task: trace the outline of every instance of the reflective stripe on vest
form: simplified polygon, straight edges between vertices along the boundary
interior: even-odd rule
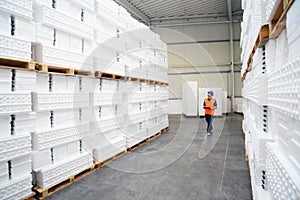
[[[214,108],[215,100],[215,99],[208,100],[208,98],[205,98],[204,102],[205,100],[205,106],[207,106],[211,108]],[[214,110],[213,109],[205,108],[205,114],[212,115],[214,114]]]

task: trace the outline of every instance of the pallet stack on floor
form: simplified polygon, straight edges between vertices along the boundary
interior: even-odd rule
[[[32,93],[33,110],[36,114],[35,130],[32,134],[33,150],[34,150],[33,157],[34,184],[42,188],[46,188],[71,176],[84,170],[93,164],[93,156],[83,148],[82,140],[90,134],[89,119],[90,121],[89,108],[89,88],[92,88],[88,79],[63,75],[47,74],[38,74],[37,83],[37,91]]]
[[[29,195],[33,192],[31,190],[32,184],[32,177],[31,173],[32,169],[32,156],[31,133],[34,129],[35,114],[31,111],[31,93],[35,88],[36,74],[32,71],[25,71],[10,69],[0,69],[1,77],[0,88],[1,86],[0,99],[0,123],[1,127],[0,146],[0,199],[19,199]]]
[[[253,199],[300,199],[300,139],[299,124],[300,120],[299,97],[300,66],[299,57],[300,34],[297,22],[299,22],[300,17],[299,13],[300,5],[300,1],[284,0],[258,0],[256,1],[243,1],[242,6],[244,10],[244,20],[242,24],[242,30],[243,38],[240,45],[243,49],[242,57],[243,67],[242,71],[243,85],[243,95],[244,99],[243,108],[244,117],[243,124],[243,130],[245,134],[245,147],[250,169]],[[260,7],[260,14],[256,11]],[[256,33],[254,35],[246,33]]]
[[[18,0],[12,1],[4,0],[0,5],[1,26],[0,37],[0,124],[3,132],[0,136],[0,199],[19,199],[32,195],[32,186],[38,198],[44,198],[60,188],[72,183],[82,176],[100,168],[108,160],[137,147],[164,132],[168,131],[168,111],[167,46],[148,27],[134,19],[124,8],[110,0],[96,0],[78,1],[64,0],[60,1],[44,0],[39,1],[27,0]]]

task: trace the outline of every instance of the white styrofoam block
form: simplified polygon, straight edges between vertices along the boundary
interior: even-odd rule
[[[89,55],[83,55],[78,53],[70,52],[72,51],[58,49],[54,47],[45,46],[41,45],[37,45],[35,48],[35,60],[38,62],[61,67],[77,69],[88,70],[93,70],[93,56]]]
[[[275,69],[280,68],[280,67],[288,62],[288,54],[289,54],[288,50],[288,46],[287,33],[285,28],[281,33],[276,40],[276,50],[275,65]]]
[[[16,92],[31,92],[36,90],[36,72],[34,71],[15,70],[14,70],[13,72],[14,84],[13,91]]]
[[[39,73],[38,73],[36,77],[36,83],[37,87],[36,88],[36,92],[43,92],[41,93],[49,92],[49,74]]]
[[[74,0],[70,2],[71,1],[65,0],[62,0],[55,2],[55,8],[63,12],[67,12],[69,7],[71,6],[76,8],[74,8],[71,10],[76,9],[82,8],[87,9],[91,11],[94,11],[95,7],[94,1],[92,0]],[[42,5],[44,5],[48,7],[52,7],[53,6],[53,2],[52,1],[44,0],[39,0],[38,3]],[[72,12],[71,12],[71,13],[75,14]]]
[[[148,101],[147,100],[147,94],[143,92],[139,92],[133,91],[133,92],[128,94],[128,103],[132,104],[136,104],[140,103]]]
[[[35,31],[34,27],[34,23],[30,20],[5,11],[1,11],[0,18],[0,24],[2,28],[1,31],[1,35],[2,35],[30,42],[34,42],[34,35]],[[15,25],[14,26],[14,27],[11,26]]]
[[[52,120],[52,128],[66,128],[81,124],[79,117],[80,119],[80,113],[79,108],[73,108],[75,109],[71,109],[55,110],[53,111]]]
[[[87,93],[71,93],[67,94],[59,93],[32,93],[33,105],[33,109],[36,111],[58,110],[65,109],[71,109],[83,107],[88,107],[90,102],[89,101],[89,94]]]
[[[50,111],[45,111],[41,112],[36,112],[35,129],[35,131],[43,131],[51,129],[52,125],[51,127],[51,115]]]
[[[12,70],[10,69],[0,69],[0,81],[1,93],[5,93],[13,91],[12,90]]]
[[[101,163],[110,158],[122,152],[126,149],[126,143],[125,139],[121,139],[113,143],[112,143],[108,145],[100,147],[95,148],[93,151],[93,155],[96,161]]]
[[[119,129],[122,128],[124,122],[124,118],[122,117],[112,117],[114,118],[103,119],[98,121],[92,122],[91,123],[91,130],[92,134],[103,134],[105,132],[110,131],[115,129]]]
[[[119,105],[123,103],[123,98],[122,93],[117,92],[113,92],[109,93],[101,92],[103,93],[90,93],[90,105],[95,106],[112,105]]]
[[[91,41],[94,39],[94,34],[93,27],[89,25],[88,25],[81,21],[73,18],[60,11],[44,6],[39,6],[36,10],[36,18],[38,22],[58,29],[66,32],[70,34],[75,35],[81,38],[85,38]],[[80,16],[80,13],[78,13],[78,16]]]
[[[68,143],[62,144],[64,145],[54,146],[53,149],[53,160],[54,164],[57,163],[63,162],[79,155],[80,155],[81,151],[80,148],[80,144],[79,140],[75,140]]]
[[[29,132],[27,135],[19,136],[14,136],[8,137],[4,139],[0,139],[0,161],[7,161],[15,157],[24,155],[28,155],[31,151],[31,138]]]
[[[139,111],[141,112],[129,113],[127,116],[127,123],[128,125],[133,124],[139,123],[140,122],[144,122],[146,120],[147,116],[147,112],[145,111]]]
[[[29,155],[23,156],[25,155],[21,156],[11,160],[11,176],[12,180],[24,177],[30,175],[32,171],[32,167],[31,155]]]
[[[8,163],[6,162],[0,162],[0,180],[2,184],[5,184],[9,182],[9,174]]]
[[[300,6],[299,2],[294,2],[290,8],[287,12],[287,21],[286,26],[288,45],[288,50],[289,48],[288,55],[289,53],[288,58],[290,61],[299,56],[299,50],[300,36],[300,32],[298,28],[297,30],[297,25],[299,24],[300,16],[298,11]]]
[[[32,137],[33,149],[36,150],[40,150],[49,148],[74,141],[78,141],[79,139],[87,137],[90,131],[89,126],[88,124],[84,125],[80,125],[67,128],[57,129],[53,129],[49,131],[41,132],[37,132],[32,133]]]
[[[185,82],[182,86],[182,100],[183,114],[187,116],[197,116],[198,112],[197,107],[198,102],[197,97],[197,89],[198,89],[197,85],[197,81],[188,81],[190,82]]]
[[[95,92],[99,91],[99,79],[87,77],[81,77],[81,92]]]
[[[123,117],[125,106],[121,105],[115,105],[107,104],[109,105],[105,105],[97,106],[93,107],[93,111],[92,116],[90,121],[97,121],[105,119],[109,119]]]
[[[0,113],[1,115],[6,114],[23,113],[26,113],[31,112],[31,94],[29,93],[14,93],[10,92],[12,93],[0,94]]]
[[[0,51],[0,55],[1,57],[12,58],[31,61],[31,42],[15,38],[7,36],[1,35],[0,33],[0,45],[1,43]]]
[[[44,46],[53,47],[54,47],[60,50],[73,52],[74,53],[82,55],[87,55],[85,56],[91,55],[96,47],[94,42],[86,39],[69,34],[55,28],[44,25],[39,24],[37,25],[36,26],[36,42]],[[55,35],[55,39],[54,37],[53,35]]]
[[[73,176],[88,168],[92,166],[93,162],[93,156],[88,153],[83,153],[62,162],[57,163],[34,171],[35,176],[36,178],[36,182],[35,184],[42,188],[45,188],[56,183],[58,183],[63,180],[71,176]]]
[[[12,13],[17,15],[28,19],[31,20],[33,16],[32,15],[32,10],[33,12],[32,5],[32,1],[24,0],[14,0],[16,1],[3,0],[0,5],[0,9],[6,12]]]
[[[80,91],[80,86],[81,88],[80,81],[80,77],[68,76],[66,78],[67,83],[66,81],[67,89],[67,93],[79,93]]]
[[[13,181],[11,181],[5,184],[0,187],[0,198],[3,199],[7,200],[12,199],[21,199],[26,197],[32,193],[32,189],[31,191],[32,185],[32,175],[26,175],[28,176],[23,176],[23,177]]]
[[[300,187],[299,179],[300,181],[299,165],[297,169],[292,165],[290,163],[286,158],[285,153],[281,151],[276,144],[267,144],[267,176],[269,183],[269,189],[274,199],[298,199],[300,194],[300,190],[299,185]]]
[[[12,116],[8,115],[6,116],[0,116],[0,121],[1,133],[0,138],[5,138],[11,136],[11,124],[10,124]]]
[[[300,61],[299,57],[281,66],[274,71],[268,75],[268,96],[269,106],[277,109],[281,112],[286,114],[291,117],[298,120],[300,119],[299,104],[297,97],[298,97],[299,85],[299,80],[300,75],[299,71]]]
[[[33,171],[37,171],[41,168],[43,167],[50,166],[52,164],[51,149],[44,149],[46,150],[33,151],[32,156],[32,167]]]
[[[114,74],[122,76],[125,76],[125,63],[118,62],[115,60],[109,60],[98,58],[96,56],[95,61],[95,68],[94,70],[103,72],[107,73]]]
[[[58,93],[67,93],[67,76],[63,75],[50,75],[50,77],[51,83],[49,83],[51,87],[49,88],[51,88],[51,92]]]

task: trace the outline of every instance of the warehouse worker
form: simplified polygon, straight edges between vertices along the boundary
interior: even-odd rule
[[[203,109],[205,109],[205,117],[207,124],[207,134],[208,136],[211,135],[212,131],[213,128],[212,123],[214,112],[215,109],[217,109],[217,103],[216,99],[214,99],[211,97],[215,94],[214,93],[211,89],[209,92],[208,90],[207,98],[204,99],[203,105]]]

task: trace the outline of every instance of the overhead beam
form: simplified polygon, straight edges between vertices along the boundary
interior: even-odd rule
[[[223,40],[209,40],[195,41],[179,42],[165,43],[168,45],[178,45],[193,44],[199,44],[214,43],[219,43],[226,42],[230,42],[230,40],[229,39],[225,39]],[[234,39],[233,42],[240,42],[240,39]]]
[[[150,24],[150,19],[143,13],[139,10],[126,0],[113,0],[117,3],[121,5],[125,8],[130,12],[134,14],[138,19],[139,17],[141,21],[148,25]]]
[[[212,71],[196,72],[176,72],[168,73],[168,75],[189,75],[204,74],[215,74],[222,73],[220,74],[225,73],[231,73],[231,70],[225,70],[227,71],[223,70],[225,71]],[[236,73],[240,73],[240,71],[233,71]]]
[[[186,20],[190,19],[205,18],[209,18],[224,17],[228,17],[228,15],[226,14],[208,14],[206,15],[193,15],[187,16],[189,15],[182,16],[166,17],[161,17],[151,18],[150,20],[151,22],[162,21],[179,20],[186,19]],[[232,16],[242,16],[243,12],[244,11],[234,11],[236,12],[232,13]]]
[[[231,63],[217,63],[219,64],[209,65],[205,65],[197,66],[187,65],[173,66],[169,66],[169,68],[197,68],[212,67],[226,67],[231,66]],[[239,66],[243,64],[240,62],[235,62],[234,64],[235,66]]]
[[[236,23],[240,23],[240,21],[238,20],[229,20],[224,21],[210,21],[196,22],[192,22],[176,23],[169,23],[155,24],[151,24],[151,27],[169,27],[184,26],[201,25],[219,24],[223,24]]]

